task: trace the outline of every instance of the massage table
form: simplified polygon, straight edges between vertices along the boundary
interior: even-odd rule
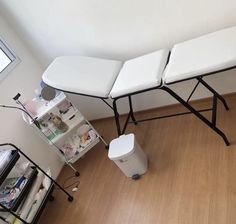
[[[70,93],[82,95],[100,99],[113,110],[118,134],[119,136],[125,132],[128,123],[132,123],[136,124],[144,121],[169,117],[191,113],[196,116],[210,128],[223,138],[226,145],[230,145],[226,135],[216,126],[217,110],[217,106],[218,100],[222,102],[226,110],[229,109],[225,99],[207,83],[202,79],[206,76],[236,68],[236,26],[221,30],[193,39],[174,45],[172,49],[162,49],[130,60],[123,62],[115,60],[80,56],[64,56],[56,58],[49,66],[43,74],[42,79],[48,85],[56,89]],[[186,108],[188,112],[181,113],[158,117],[149,118],[141,120],[136,120],[134,114],[132,104],[132,96],[155,89],[163,90],[168,93]],[[200,83],[213,94],[212,107],[207,109],[197,110],[188,102]],[[184,99],[171,89],[171,84],[183,82],[195,78],[197,82],[187,100]],[[120,98],[128,98],[129,112],[123,127],[121,127],[117,103]],[[208,119],[200,112],[211,111],[211,119]],[[113,101],[111,106],[107,101],[108,97]]]

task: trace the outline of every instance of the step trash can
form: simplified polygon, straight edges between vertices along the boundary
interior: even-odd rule
[[[143,174],[147,171],[147,157],[146,155],[139,145],[135,139],[135,135],[131,133],[132,134],[122,135],[115,139],[113,139],[110,143],[108,155],[109,159],[115,162],[116,164],[122,171],[127,177],[130,177],[134,179],[138,179],[139,176]]]

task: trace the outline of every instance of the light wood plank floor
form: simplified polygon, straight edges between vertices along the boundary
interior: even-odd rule
[[[217,125],[226,133],[231,143],[227,148],[221,138],[193,115],[188,115],[142,123],[137,126],[129,125],[127,132],[135,133],[137,140],[149,158],[149,170],[140,180],[136,181],[126,178],[115,164],[108,159],[104,146],[101,142],[95,147],[83,158],[77,162],[76,166],[81,173],[79,191],[74,193],[75,200],[70,204],[63,193],[55,191],[55,201],[48,204],[41,218],[41,224],[131,224],[236,224],[236,95],[230,95],[226,97],[231,110],[226,112],[219,102]],[[116,131],[113,118],[92,122],[98,131],[109,141],[116,137]],[[154,113],[160,115],[183,110],[181,106],[177,105],[145,112],[137,114],[139,118]],[[72,173],[66,166],[61,173],[59,180],[61,182]],[[194,104],[202,108],[207,105],[208,99]]]

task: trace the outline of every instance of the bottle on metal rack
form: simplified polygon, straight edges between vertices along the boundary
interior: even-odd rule
[[[39,124],[40,122],[40,127],[43,134],[50,140],[52,140],[55,136],[55,135],[50,128],[49,128],[47,123],[42,120],[40,120]]]
[[[62,120],[59,116],[52,113],[50,113],[51,118],[53,123],[58,129],[59,130],[64,133],[65,132],[69,129],[68,125],[64,122]]]

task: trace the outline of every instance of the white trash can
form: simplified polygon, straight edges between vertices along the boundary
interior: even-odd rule
[[[111,141],[108,154],[109,159],[113,160],[116,164],[123,172],[127,177],[130,177],[134,179],[138,179],[139,176],[143,174],[147,171],[147,157],[135,139],[135,138],[134,134],[130,133],[132,134],[123,135]]]

